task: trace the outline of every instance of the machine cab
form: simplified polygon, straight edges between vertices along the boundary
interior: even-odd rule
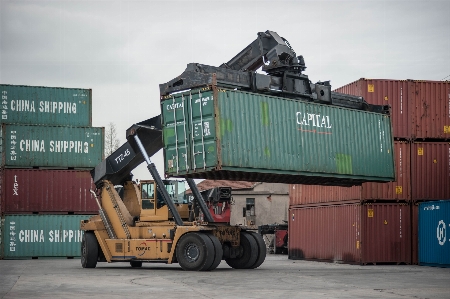
[[[142,221],[167,220],[173,217],[168,208],[161,194],[157,189],[156,183],[151,180],[142,180],[139,184],[141,204],[141,211],[140,220]],[[188,203],[186,200],[185,193],[186,189],[184,181],[168,180],[163,180],[164,185],[169,195],[171,201],[174,202],[178,212],[182,218],[186,219],[189,215]]]

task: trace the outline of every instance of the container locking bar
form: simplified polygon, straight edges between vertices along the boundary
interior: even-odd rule
[[[158,190],[163,197],[164,202],[166,203],[173,216],[175,223],[180,226],[184,225],[183,221],[177,210],[175,205],[170,198],[170,197],[154,164],[151,161],[142,143],[137,134],[133,136],[147,164],[147,167],[154,180],[156,181],[157,187]]]

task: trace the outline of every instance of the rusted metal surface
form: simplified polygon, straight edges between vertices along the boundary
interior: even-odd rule
[[[371,104],[391,105],[391,111],[393,130],[393,134],[395,138],[416,139],[450,139],[450,113],[449,109],[450,95],[450,82],[446,81],[402,80],[376,79],[368,79],[362,78],[354,82],[350,83],[335,90],[335,91],[359,96],[363,96],[366,101]]]
[[[290,208],[289,231],[289,259],[306,259],[363,264],[382,263],[411,263],[410,211],[409,204],[387,203],[361,204],[357,200],[353,203],[338,205],[331,205],[312,207]]]
[[[396,176],[396,181],[387,183],[364,183],[362,186],[362,194],[361,196],[362,200],[396,200],[409,201],[411,197],[411,143],[402,141],[395,141],[394,144],[395,166]]]
[[[391,105],[391,115],[393,131],[393,136],[400,138],[410,138],[412,134],[412,125],[409,119],[408,110],[410,103],[407,99],[408,97],[408,82],[404,80],[374,79],[368,79],[362,78],[354,82],[350,83],[335,90],[337,92],[345,93],[358,96],[362,96],[369,104],[387,105]]]
[[[98,206],[89,191],[91,189],[95,189],[89,171],[69,170],[49,170],[27,169],[3,169],[1,172],[2,179],[1,184],[1,200],[2,212],[6,214],[21,213],[19,214],[32,213],[70,213],[68,212],[88,214],[98,212]]]
[[[412,199],[416,201],[427,200],[433,200],[450,199],[450,144],[446,142],[416,142],[412,144],[411,154],[412,166],[411,177]]]
[[[302,205],[307,204],[321,203],[342,201],[353,200],[361,200],[361,187],[359,186],[348,187],[328,186],[307,185],[297,184],[291,184],[289,190],[290,206]]]
[[[411,219],[409,203],[378,203],[376,204],[364,204],[361,208],[362,230],[361,234],[362,238],[362,263],[400,263],[411,264]]]
[[[422,139],[430,138],[445,139],[450,138],[450,113],[449,109],[450,95],[450,82],[444,81],[423,81],[416,80],[412,81],[408,81],[409,87],[408,101],[413,104],[409,106],[409,113],[411,120],[413,131],[413,138]]]

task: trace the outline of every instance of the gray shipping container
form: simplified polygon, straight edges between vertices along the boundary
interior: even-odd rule
[[[0,149],[1,157],[1,166],[11,168],[34,167],[71,168],[89,168],[94,167],[102,161],[104,149],[104,128],[86,127],[64,127],[23,125],[3,124],[0,131],[1,139]]]
[[[395,175],[391,121],[389,115],[320,104],[234,90],[213,88],[177,94],[162,101],[163,132],[165,164],[165,174],[169,177],[187,177],[207,179],[221,179],[289,183],[339,185],[357,185],[367,181],[385,182],[394,180]]]
[[[1,123],[18,124],[31,124],[86,127],[92,125],[92,89],[68,88],[50,87],[28,86],[0,84],[1,104]]]

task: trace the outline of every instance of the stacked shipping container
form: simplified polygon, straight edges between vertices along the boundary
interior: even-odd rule
[[[70,214],[91,214],[97,211],[96,204],[89,191],[94,186],[88,171],[102,161],[104,148],[104,129],[92,127],[92,90],[82,89],[5,85],[1,84],[0,93],[2,97],[1,136],[0,151],[1,155],[0,184],[0,210],[2,218],[2,246],[0,246],[0,256],[11,258],[47,256],[79,256],[79,220],[84,217]],[[59,242],[46,241],[51,231],[56,236],[61,236],[61,242],[76,243],[76,250],[60,246]]]
[[[342,249],[348,247],[343,242],[356,233],[350,229],[337,230],[339,243],[320,243],[326,255],[313,254],[314,250],[307,250],[317,241],[304,238],[312,232],[307,232],[305,218],[297,217],[295,225],[290,226],[290,238],[289,249],[291,258],[302,258],[334,260],[362,263],[394,262],[401,263],[418,263],[419,246],[423,248],[418,237],[420,233],[419,224],[420,220],[419,205],[425,201],[450,199],[450,146],[447,141],[450,137],[450,82],[433,81],[369,79],[361,79],[335,90],[339,92],[362,96],[370,104],[389,104],[391,108],[394,142],[396,181],[388,183],[363,183],[359,198],[348,188],[325,189],[331,187],[322,187],[291,185],[291,216],[305,213],[304,209],[316,209],[315,213],[329,214],[331,209],[335,215],[341,215],[331,223],[332,227],[339,226],[348,220],[344,212],[350,206],[355,209],[354,221],[350,227],[358,226],[358,238],[353,238],[351,255],[342,255]],[[371,235],[370,218],[376,218],[377,210],[382,206],[397,218],[386,219],[373,235],[376,239],[385,238],[383,242],[369,243],[366,237]],[[318,221],[315,226],[309,227],[314,235],[321,234],[325,228]],[[390,258],[369,254],[372,250],[390,252]],[[366,205],[373,205],[373,209],[365,210]],[[391,226],[392,222],[402,225],[395,227]],[[294,224],[292,216],[289,223]],[[298,193],[299,189],[307,192]],[[297,252],[304,252],[300,256]],[[383,248],[378,247],[383,243]]]

